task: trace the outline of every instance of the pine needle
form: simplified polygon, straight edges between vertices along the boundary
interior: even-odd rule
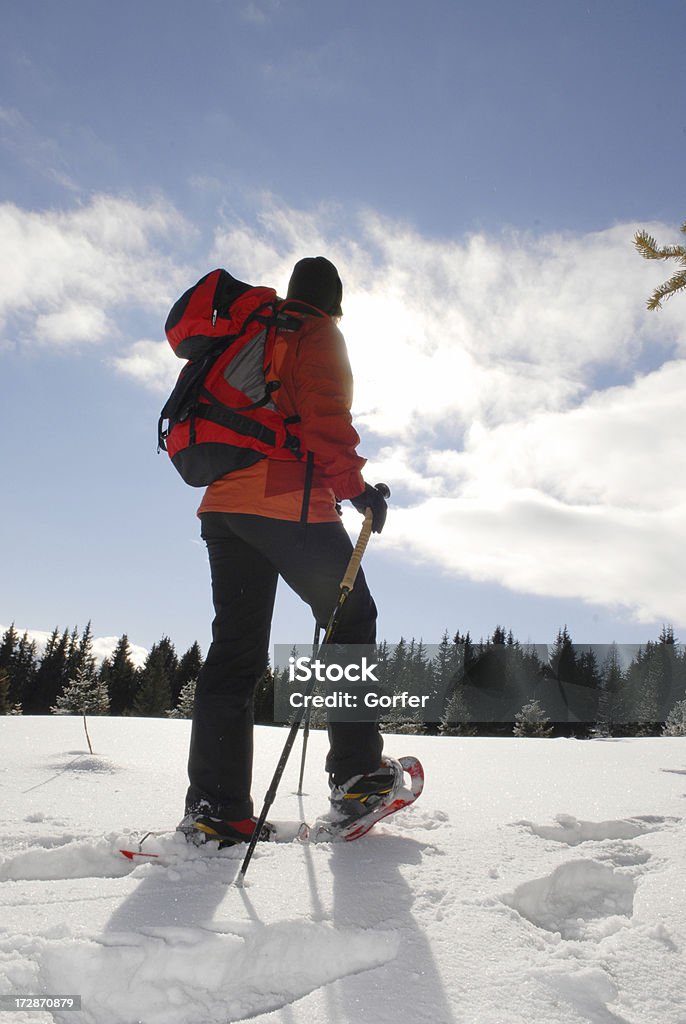
[[[634,245],[640,255],[644,258],[650,260],[667,260],[674,259],[685,268],[676,273],[664,283],[657,287],[647,301],[647,309],[654,310],[661,308],[663,302],[686,288],[686,247],[682,245],[670,245],[659,247],[656,239],[645,231],[637,231],[634,236]],[[686,235],[686,221],[680,226],[680,231]]]

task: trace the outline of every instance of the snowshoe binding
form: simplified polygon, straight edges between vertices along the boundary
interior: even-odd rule
[[[256,817],[231,821],[212,816],[206,813],[190,812],[184,817],[177,827],[177,831],[183,832],[187,840],[197,846],[201,846],[214,841],[218,844],[218,849],[222,849],[251,841],[257,822]],[[265,822],[257,841],[274,841],[276,834],[276,829],[270,822]]]
[[[424,777],[423,768],[415,757],[403,757],[398,760],[384,755],[378,769],[372,773],[354,776],[338,787],[330,779],[330,811],[315,822],[310,829],[310,841],[319,842],[352,841],[365,835],[377,822],[414,802],[422,792]],[[406,788],[404,778],[406,772],[410,777],[410,786]]]

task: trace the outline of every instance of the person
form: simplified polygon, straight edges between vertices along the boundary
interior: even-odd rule
[[[348,498],[359,511],[373,510],[373,532],[381,533],[387,515],[386,503],[380,492],[366,483],[361,472],[366,462],[356,451],[359,439],[351,420],[352,376],[344,339],[336,323],[342,315],[342,285],[336,267],[323,256],[303,258],[294,267],[281,309],[299,321],[298,330],[276,339],[270,372],[281,384],[271,397],[284,417],[299,417],[298,433],[305,458],[286,462],[267,457],[218,479],[207,488],[198,511],[202,535],[208,550],[214,611],[211,646],[197,681],[191,732],[185,814],[178,828],[193,842],[219,841],[222,846],[251,840],[256,822],[251,794],[253,751],[253,701],[255,689],[267,666],[270,628],[279,575],[310,607],[319,626],[325,626],[337,600],[341,581],[352,552],[352,544],[341,521],[337,503]],[[360,814],[388,795],[397,779],[398,764],[383,756],[382,738],[376,721],[354,722],[329,722],[329,751],[326,761],[332,810],[342,815]],[[374,644],[377,610],[361,569],[344,606],[334,640],[342,644]],[[269,838],[273,827],[267,824],[260,840]]]

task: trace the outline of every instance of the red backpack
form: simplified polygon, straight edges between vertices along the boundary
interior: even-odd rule
[[[251,465],[266,457],[290,461],[303,458],[297,433],[289,429],[299,421],[299,417],[283,417],[270,397],[281,384],[275,380],[267,381],[277,331],[298,331],[301,320],[280,311],[274,289],[253,287],[237,280],[221,268],[206,275],[174,304],[165,323],[165,332],[175,355],[188,360],[161,412],[158,427],[158,449],[166,450],[185,483],[203,487],[228,473]]]

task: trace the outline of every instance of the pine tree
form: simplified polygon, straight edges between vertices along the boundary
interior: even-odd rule
[[[166,712],[167,717],[174,719],[191,719],[193,715],[194,700],[196,685],[196,680],[194,679],[187,682],[182,688],[176,705],[173,709]]]
[[[571,683],[576,680],[577,670],[577,662],[573,644],[566,625],[557,634],[550,660],[550,664],[554,677],[561,682]]]
[[[4,668],[0,668],[0,715],[6,715],[10,713],[11,706],[9,697],[10,685],[10,680],[8,671]]]
[[[494,630],[493,634],[491,638],[491,643],[495,645],[505,645],[507,642],[507,635],[503,627],[497,625]]]
[[[413,639],[412,653],[407,681],[407,688],[410,695],[418,697],[431,696],[435,688],[435,680],[433,666],[428,657],[427,649],[421,637],[416,645]],[[401,731],[416,734],[424,732],[426,724],[421,709],[403,711],[404,720]]]
[[[0,669],[4,669],[9,670],[14,658],[16,649],[19,643],[19,637],[16,631],[13,622],[1,637],[0,644]]]
[[[96,660],[93,654],[93,638],[90,619],[81,636],[76,642],[74,650],[74,655],[75,669],[82,669],[87,675],[91,676],[95,675],[96,667]]]
[[[479,646],[479,664],[476,673],[477,686],[494,691],[502,691],[506,689],[512,672],[514,646],[507,643],[507,635],[503,627],[497,625],[492,636],[485,643],[481,642]]]
[[[451,641],[450,636],[446,627],[443,634],[435,656],[427,667],[427,692],[432,697],[431,706],[438,708],[445,707],[450,699],[453,688],[457,685],[458,681],[456,650]],[[436,721],[426,723],[433,731],[440,731],[440,718]]]
[[[47,714],[56,701],[69,679],[69,667],[70,649],[74,645],[67,629],[61,634],[56,626],[48,641],[38,669],[25,693],[23,702],[25,712],[32,714]]]
[[[130,712],[134,703],[139,673],[131,658],[131,651],[127,634],[123,634],[110,657],[104,660],[100,669],[100,676],[107,687],[110,700],[110,713],[114,716],[120,716]]]
[[[677,650],[677,642],[672,625],[663,625],[659,636],[656,654],[655,682],[658,710],[658,720],[664,720],[680,695],[679,668]]]
[[[178,662],[178,666],[172,678],[171,693],[172,704],[176,705],[183,689],[188,683],[197,679],[203,664],[202,652],[198,643],[194,642]]]
[[[387,693],[391,694],[402,690],[405,677],[408,667],[408,647],[403,635],[394,646],[388,660],[387,671],[387,677],[385,683],[385,689]]]
[[[664,722],[671,708],[680,695],[679,666],[672,627],[663,627],[658,642],[649,641],[638,653],[627,674],[627,688],[626,695],[633,714],[626,719],[637,723],[636,731],[637,735],[655,735],[659,722]]]
[[[636,233],[634,237],[634,245],[641,256],[648,260],[675,260],[680,268],[665,282],[658,286],[647,301],[647,309],[654,310],[661,308],[662,302],[686,288],[686,245],[670,245],[659,247],[655,238],[643,230]],[[686,221],[681,226],[680,231],[686,235]]]
[[[677,736],[681,737],[686,736],[686,700],[681,700],[675,704],[668,716],[662,731],[662,736]]]
[[[9,699],[12,707],[20,707],[32,691],[34,679],[37,671],[37,664],[36,645],[25,632],[18,642],[10,640],[13,650],[8,654],[10,662],[6,666],[10,679],[10,690]],[[10,627],[13,633],[13,627]]]
[[[420,641],[414,646],[411,661],[411,682],[414,692],[420,692],[424,690],[427,677],[430,673],[429,664],[426,647],[421,637]]]
[[[442,693],[447,693],[450,684],[455,682],[454,676],[457,670],[457,663],[455,647],[451,642],[447,628],[446,628],[441,639],[436,656],[434,660],[434,674],[438,691]]]
[[[138,716],[149,717],[163,717],[170,708],[171,700],[171,685],[167,667],[172,663],[169,658],[169,648],[166,643],[154,644],[140,673],[138,688],[133,705],[133,713]]]
[[[391,696],[405,691],[416,694],[421,693],[423,681],[426,677],[427,669],[426,648],[421,640],[418,644],[413,636],[409,645],[402,636],[395,646],[388,663],[388,676],[383,692]],[[387,709],[382,716],[381,723],[385,731],[397,733],[418,733],[422,731],[422,724],[412,717],[411,713],[400,707]]]
[[[581,650],[578,655],[575,677],[575,682],[579,685],[591,688],[597,688],[601,684],[602,678],[600,671],[598,667],[596,655],[593,649]]]
[[[604,689],[609,693],[615,693],[620,689],[624,677],[621,666],[617,644],[613,643],[610,647],[606,658],[601,670],[602,684]]]
[[[80,646],[77,626],[73,628],[67,640],[64,673],[66,680],[71,680],[74,676],[80,665],[79,646]]]
[[[157,643],[153,645],[151,651],[156,650],[163,661],[163,666],[171,688],[174,679],[179,668],[179,662],[174,645],[169,637],[165,636]]]
[[[469,630],[464,636],[458,631],[453,638],[454,658],[458,679],[471,683],[475,673],[478,674],[478,665],[481,655],[481,649],[473,643]]]
[[[635,735],[640,736],[651,736],[656,734],[657,726],[659,719],[657,707],[657,700],[653,688],[648,688],[642,694],[636,706],[636,720]]]
[[[513,732],[516,737],[539,737],[546,738],[551,736],[553,732],[550,722],[538,700],[530,700],[515,717],[515,722]]]
[[[650,664],[656,644],[649,641],[645,648],[640,648],[626,671],[623,684],[614,701],[617,717],[621,718],[625,727],[623,731],[636,735],[649,735],[654,729],[654,723],[658,721],[657,710],[657,697],[653,687],[655,680],[651,678]]]
[[[109,711],[109,699],[104,682],[87,665],[77,666],[72,678],[58,697],[54,706],[50,708],[51,713],[58,714],[107,715]]]
[[[451,697],[447,702],[440,723],[440,734],[454,736],[474,736],[477,731],[471,723],[471,716],[462,685],[456,685]]]
[[[610,736],[618,708],[618,701],[617,694],[623,684],[623,677],[617,644],[613,642],[601,668],[596,721],[592,734],[597,738],[606,738]]]

